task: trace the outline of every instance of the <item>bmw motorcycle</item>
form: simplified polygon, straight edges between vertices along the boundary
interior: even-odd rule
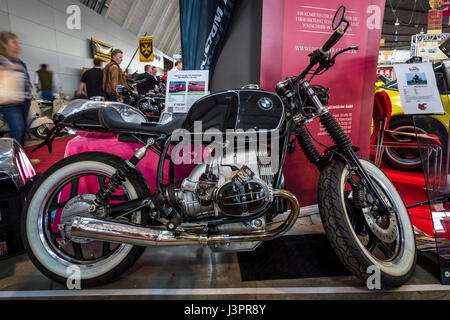
[[[318,198],[320,215],[330,243],[343,264],[363,282],[369,278],[368,267],[378,268],[383,288],[403,285],[412,275],[416,262],[415,236],[408,212],[397,190],[387,176],[370,161],[356,155],[357,150],[324,104],[328,99],[327,91],[310,85],[311,78],[334,66],[336,55],[356,47],[346,49],[331,57],[329,51],[343,36],[349,25],[345,17],[345,7],[339,7],[333,21],[333,34],[325,44],[310,55],[310,65],[299,75],[278,83],[275,93],[253,89],[231,90],[205,96],[193,105],[187,115],[162,125],[150,125],[140,111],[120,103],[75,100],[62,109],[55,118],[55,125],[45,142],[49,147],[61,128],[68,127],[87,131],[114,132],[131,141],[141,142],[143,146],[128,160],[104,152],[87,152],[71,156],[56,163],[44,173],[29,194],[22,225],[24,241],[29,257],[38,269],[51,279],[65,284],[68,268],[75,265],[80,269],[82,287],[101,285],[120,275],[136,262],[146,247],[162,247],[203,245],[220,252],[233,252],[253,250],[261,243],[281,236],[291,229],[299,216],[300,206],[297,197],[285,188],[283,170],[287,153],[293,150],[293,135],[307,157],[320,171]],[[245,148],[230,148],[228,143],[202,141],[207,159],[194,167],[190,175],[179,184],[174,179],[173,147],[183,143],[173,138],[179,128],[193,133],[196,121],[202,121],[204,131],[214,129],[220,133],[229,130],[253,130],[258,134],[265,131],[273,134],[263,148],[252,148],[252,139],[242,138]],[[317,150],[305,126],[317,118],[335,143],[322,154]],[[158,155],[156,190],[150,190],[148,183],[136,166],[150,150]],[[275,173],[264,159],[275,154],[279,162]]]
[[[137,85],[148,80],[143,78],[143,80],[139,80],[130,85],[126,86],[118,86],[118,93],[123,99],[123,103],[135,107],[139,110],[146,115],[149,122],[157,123],[160,119],[161,114],[165,107],[165,96],[161,89],[154,89],[150,91],[145,94],[140,94],[134,89]]]

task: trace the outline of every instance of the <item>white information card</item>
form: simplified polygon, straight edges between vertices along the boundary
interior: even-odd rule
[[[166,89],[166,109],[168,112],[179,113],[187,113],[193,104],[202,97],[208,94],[209,78],[209,71],[205,70],[198,71],[169,71],[168,74]]]
[[[444,110],[437,84],[433,67],[431,63],[416,63],[414,64],[402,64],[394,65],[394,69],[398,83],[398,88],[403,110],[406,115],[444,114]]]

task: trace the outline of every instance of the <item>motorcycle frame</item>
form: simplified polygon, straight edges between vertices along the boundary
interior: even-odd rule
[[[155,137],[155,144],[147,149],[159,156],[156,181],[156,188],[155,192],[148,196],[130,201],[120,204],[110,206],[107,211],[109,216],[113,218],[121,215],[125,212],[131,212],[136,211],[152,201],[157,201],[157,199],[164,196],[164,188],[175,183],[174,170],[174,165],[169,154],[170,145],[177,144],[171,141],[171,136],[162,134]],[[295,123],[292,121],[285,121],[285,125],[284,131],[279,138],[282,142],[279,147],[281,151],[280,156],[280,164],[278,169],[274,176],[275,177],[273,187],[275,189],[279,189],[282,179],[282,175],[291,136],[295,128]],[[241,218],[237,217],[230,217],[190,220],[188,222],[206,222],[211,226],[230,223],[243,222],[259,218],[265,215],[270,208],[270,206],[259,213]],[[164,168],[166,159],[170,161],[169,166],[169,183],[164,185]]]

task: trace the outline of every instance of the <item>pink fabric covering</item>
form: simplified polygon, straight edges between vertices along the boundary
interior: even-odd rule
[[[96,151],[110,153],[117,155],[125,159],[130,159],[138,148],[142,147],[142,144],[136,143],[129,143],[119,142],[116,135],[97,133],[77,132],[77,136],[67,143],[65,151],[64,157],[68,157],[83,152]],[[153,193],[156,188],[156,181],[159,156],[148,150],[146,155],[137,166],[148,182]],[[92,176],[79,179],[78,194],[87,194],[85,193],[96,194],[99,190],[99,184],[97,179]],[[189,175],[195,165],[177,165],[174,171],[175,182],[180,182]],[[62,203],[69,199],[71,185],[67,185],[61,192],[59,198],[58,203]],[[58,224],[60,224],[60,217],[63,209],[56,210],[54,219],[52,225],[53,232],[58,232]],[[169,173],[169,162],[166,160],[164,171],[164,183],[168,183]],[[120,190],[115,195],[120,195],[124,192]]]
[[[103,139],[108,138],[115,137],[118,135],[114,133],[107,133],[91,132],[81,131],[77,131],[76,134],[77,136],[90,138]]]
[[[106,134],[90,133],[83,132],[82,135],[78,135],[67,144],[64,156],[65,157],[84,152],[93,151],[97,151],[111,153],[119,156],[125,159],[130,159],[138,148],[142,147],[142,144],[136,143],[129,143],[119,142],[116,136],[110,137]],[[143,174],[149,183],[150,186],[153,192],[156,187],[156,179],[159,156],[149,150],[144,159],[139,163],[137,167]],[[175,167],[175,180],[180,182],[192,172],[193,165],[180,165]],[[165,183],[167,183],[169,168],[168,162],[167,160],[164,170]],[[80,188],[80,195],[82,190]]]

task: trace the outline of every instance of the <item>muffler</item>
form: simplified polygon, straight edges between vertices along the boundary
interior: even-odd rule
[[[238,235],[202,235],[181,231],[170,231],[153,227],[145,227],[138,225],[113,220],[85,217],[76,217],[73,222],[71,227],[70,234],[71,238],[82,238],[86,239],[151,247],[158,246],[173,246],[202,245],[223,244],[237,242],[245,242],[262,241],[274,239],[282,235],[293,227],[299,215],[300,207],[297,198],[291,192],[284,190],[278,189],[273,192],[273,197],[283,197],[291,203],[291,211],[286,221],[274,230],[263,232],[257,232]]]

